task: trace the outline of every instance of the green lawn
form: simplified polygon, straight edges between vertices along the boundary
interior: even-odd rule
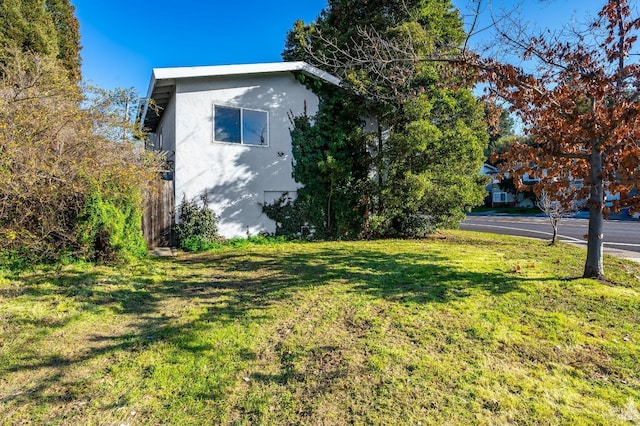
[[[118,268],[78,265],[11,275],[0,271],[0,421],[8,424],[437,424],[640,424],[640,265],[606,258],[608,282],[580,279],[585,252],[566,245],[550,248],[544,242],[456,231],[420,241],[290,243],[222,249],[204,254],[184,254],[172,259],[151,259],[132,266]]]

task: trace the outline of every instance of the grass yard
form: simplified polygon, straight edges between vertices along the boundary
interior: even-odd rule
[[[204,254],[184,254],[172,259],[152,259],[124,268],[77,265],[13,275],[0,271],[0,420],[6,424],[414,424],[589,424],[618,425],[640,424],[640,266],[608,257],[605,266],[610,282],[580,279],[585,251],[567,245],[549,248],[544,242],[453,230],[423,241],[290,243],[222,249]]]

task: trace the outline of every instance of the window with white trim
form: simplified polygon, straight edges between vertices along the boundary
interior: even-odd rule
[[[504,203],[508,202],[508,194],[505,192],[494,192],[493,195],[493,202],[496,203]]]
[[[233,143],[258,146],[269,146],[268,112],[255,109],[242,108],[218,105],[214,105],[213,111],[214,141],[219,142]]]

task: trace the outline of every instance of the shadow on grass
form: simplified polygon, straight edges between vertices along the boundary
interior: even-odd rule
[[[372,297],[407,303],[444,303],[469,296],[471,290],[479,289],[499,296],[519,289],[526,281],[520,276],[500,271],[488,273],[461,270],[450,258],[436,252],[388,254],[382,251],[322,246],[311,250],[281,253],[249,249],[242,253],[213,252],[174,259],[151,259],[146,265],[167,274],[165,279],[150,279],[143,267],[122,272],[121,277],[102,270],[87,272],[67,271],[33,274],[17,279],[17,285],[0,293],[3,299],[22,298],[38,301],[70,299],[76,303],[75,313],[53,321],[46,318],[15,318],[9,329],[17,332],[26,327],[34,328],[30,348],[8,357],[0,368],[0,376],[45,369],[38,383],[31,383],[8,395],[0,395],[0,403],[5,405],[40,404],[43,400],[50,404],[63,403],[87,397],[66,391],[82,384],[66,376],[69,369],[114,352],[134,353],[159,340],[182,350],[200,354],[214,349],[214,342],[204,343],[195,336],[216,326],[270,322],[270,307],[294,298],[298,293],[304,298],[304,289],[337,283],[350,286],[349,291],[365,293]],[[66,356],[59,348],[42,350],[41,346],[58,331],[75,321],[81,321],[84,314],[109,310],[127,325],[122,328],[110,328],[108,324],[96,326],[96,330],[79,337],[81,348]],[[239,342],[234,349],[239,362],[249,362],[257,357],[250,348]],[[199,308],[185,318],[183,306],[193,306]],[[288,379],[279,376],[270,378],[277,381]],[[329,375],[342,373],[329,369]],[[176,278],[170,274],[177,269]]]

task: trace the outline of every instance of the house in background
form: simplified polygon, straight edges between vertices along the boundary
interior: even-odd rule
[[[292,177],[292,156],[289,115],[316,114],[318,106],[318,97],[295,77],[300,75],[332,84],[339,85],[339,79],[304,62],[172,68],[158,68],[153,70],[147,98],[152,99],[159,112],[146,105],[141,112],[141,123],[150,133],[149,149],[163,151],[172,169],[166,176],[171,182],[168,191],[172,193],[165,197],[158,216],[169,216],[171,223],[176,217],[183,198],[194,201],[206,193],[210,207],[219,218],[218,228],[221,235],[228,238],[275,231],[275,224],[262,213],[261,204],[273,202],[287,192],[293,200],[299,187]],[[162,240],[157,235],[150,240],[157,241]],[[156,232],[167,232],[166,226]]]
[[[514,207],[531,208],[535,207],[535,199],[530,192],[526,193],[521,191],[516,191],[514,187],[512,191],[505,190],[501,185],[501,171],[496,167],[488,163],[484,163],[480,172],[481,175],[488,176],[491,180],[486,187],[488,194],[485,200],[485,206],[490,207]],[[541,180],[538,178],[531,178],[526,172],[521,180],[524,185],[532,186]],[[509,179],[508,172],[503,178]]]

